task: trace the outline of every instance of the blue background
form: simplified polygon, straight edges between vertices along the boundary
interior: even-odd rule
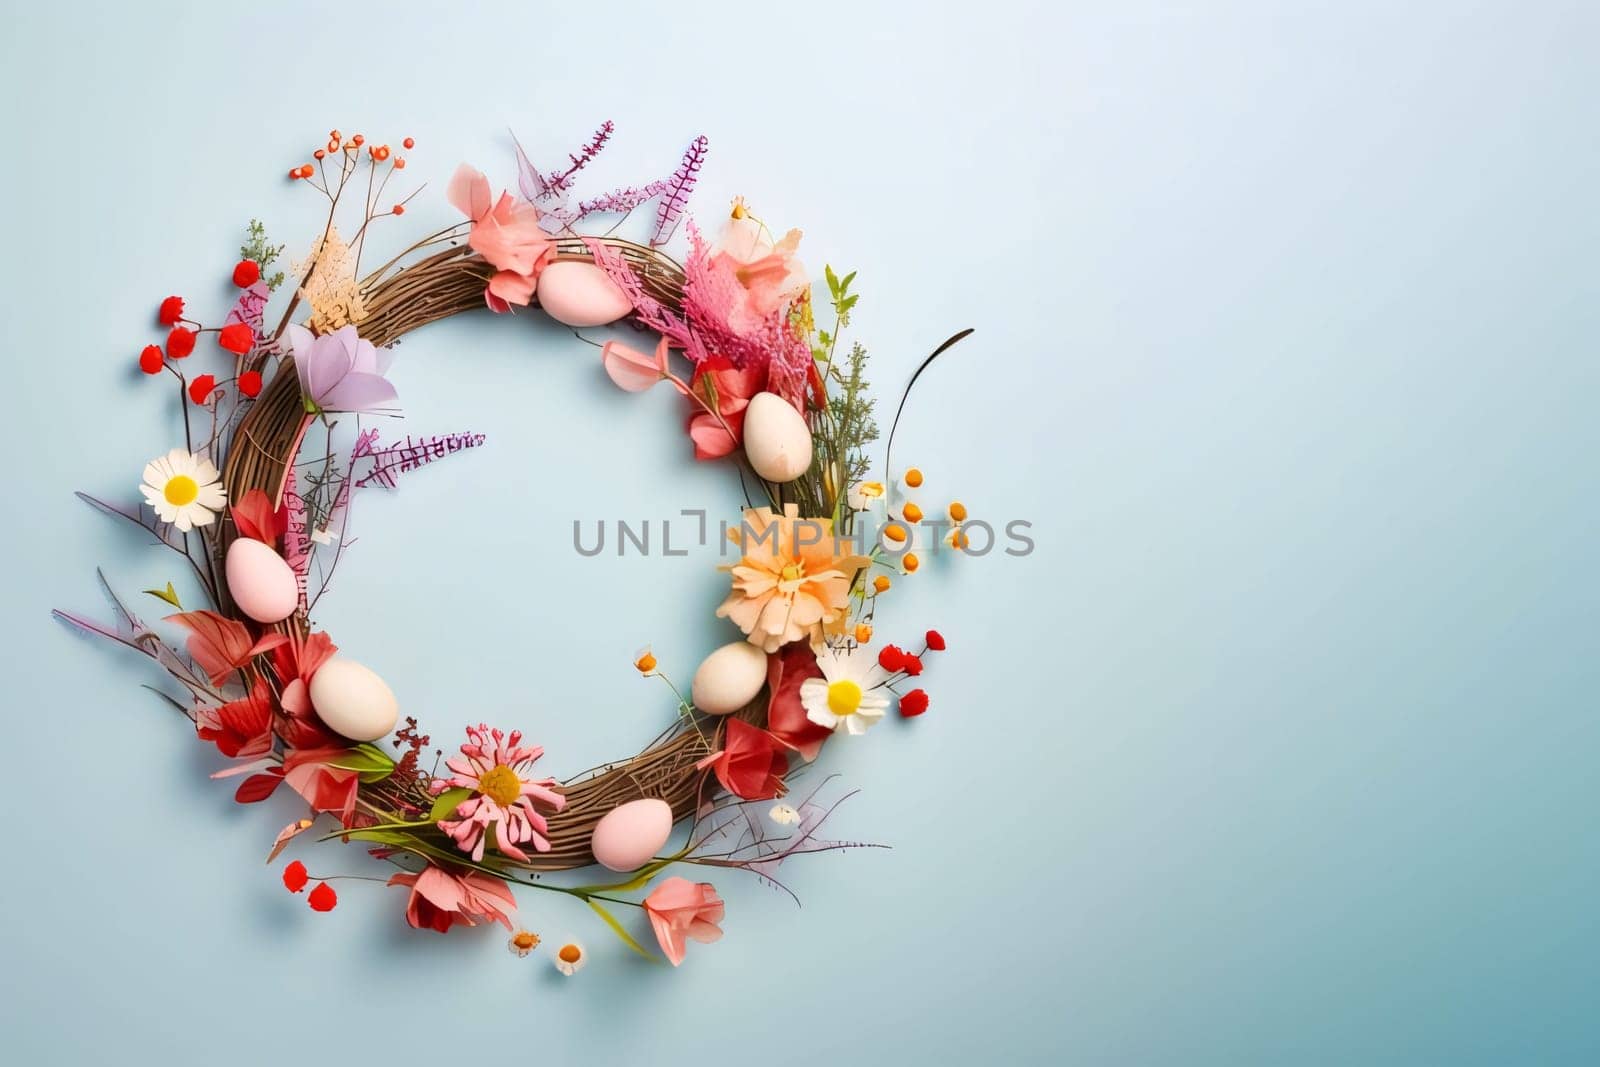
[[[1594,1062],[1596,980],[1596,479],[1597,14],[1585,4],[1021,4],[423,5],[28,5],[7,14],[4,71],[7,502],[3,1032],[16,1062],[613,1062]],[[99,611],[94,565],[130,592],[176,577],[170,561],[77,505],[73,488],[130,499],[144,461],[174,443],[170,392],[131,371],[159,298],[178,291],[213,321],[225,308],[227,267],[252,215],[300,255],[318,220],[313,195],[282,180],[331,127],[420,141],[406,176],[432,184],[385,241],[451,221],[441,188],[460,159],[511,180],[510,127],[552,163],[609,116],[619,129],[590,186],[653,177],[700,131],[713,145],[696,208],[712,220],[741,192],[771,221],[806,228],[805,261],[860,270],[858,322],[885,406],[929,347],[963,325],[978,334],[922,380],[896,450],[928,471],[933,503],[959,495],[980,517],[1032,520],[1038,551],[936,567],[886,600],[885,637],[942,626],[953,648],[929,670],[932,711],[831,749],[823,763],[865,790],[838,815],[839,833],[895,846],[799,863],[789,873],[806,906],[726,874],[727,937],[675,971],[634,962],[580,906],[524,895],[525,919],[547,937],[578,931],[593,957],[575,981],[505,953],[499,930],[419,935],[400,923],[400,892],[349,882],[334,914],[312,915],[260,860],[294,805],[240,808],[207,775],[219,762],[136,683],[155,680],[136,659],[81,642],[45,618],[52,605]],[[729,632],[709,617],[724,585],[709,559],[577,558],[570,523],[735,507],[727,469],[688,464],[677,408],[664,393],[627,397],[606,383],[591,349],[545,324],[480,315],[408,338],[395,369],[411,432],[480,429],[490,444],[358,501],[357,535],[319,621],[388,679],[441,745],[480,717],[525,726],[559,775],[632,751],[671,715],[670,701],[626,666],[646,640],[680,678]],[[356,849],[296,847],[317,874],[364,869]]]

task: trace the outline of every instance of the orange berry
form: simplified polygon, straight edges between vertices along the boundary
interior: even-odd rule
[[[310,163],[302,165],[300,169],[302,178],[310,178],[314,173],[314,168]]]
[[[289,179],[299,179],[301,175],[298,167],[291,169],[288,173]]]
[[[904,476],[904,481],[907,486],[914,488],[920,487],[923,483],[923,475],[919,468],[908,468]]]
[[[923,517],[923,513],[919,506],[914,503],[907,503],[902,510],[903,517],[908,522],[913,524],[920,523]]]
[[[902,561],[904,568],[907,572],[915,572],[921,564],[915,553],[907,553],[904,557]]]
[[[858,623],[854,630],[854,637],[857,644],[866,644],[870,642],[873,634],[873,630],[871,626],[865,623]]]
[[[314,150],[314,159],[319,160],[319,161],[325,158],[326,152],[322,149]]]
[[[406,137],[402,143],[404,148],[408,150],[413,149],[415,145],[415,140],[411,137]]]
[[[396,216],[404,215],[405,209],[403,204],[395,204],[392,209],[392,213]]]
[[[395,169],[404,169],[406,165],[406,161],[404,157],[396,157],[393,166],[394,164]]]
[[[355,134],[352,138],[352,143],[358,147],[365,143],[363,134]]]
[[[380,146],[374,153],[374,157],[376,161],[381,162],[388,160],[390,156],[391,152],[388,146]]]
[[[334,129],[329,132],[329,139],[332,141],[338,141],[341,139],[342,135],[338,129]]]
[[[963,522],[967,517],[968,513],[966,507],[960,501],[955,501],[950,504],[948,509],[950,518],[956,522]]]
[[[891,586],[891,580],[886,576],[881,575],[876,577],[873,584],[875,592],[880,594],[886,592]]]
[[[907,538],[907,532],[904,526],[897,523],[890,523],[884,529],[884,536],[889,540],[896,543],[903,543]]]

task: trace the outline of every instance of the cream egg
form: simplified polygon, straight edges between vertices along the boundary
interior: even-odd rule
[[[312,677],[309,688],[310,699],[318,716],[330,729],[351,740],[366,742],[378,740],[391,732],[398,719],[398,703],[388,685],[372,670],[353,660],[336,657],[321,665]]]
[[[729,714],[744,707],[754,699],[765,683],[767,674],[767,657],[761,648],[746,641],[736,641],[716,649],[704,659],[694,674],[691,685],[691,702],[703,712],[715,715]]]
[[[792,481],[806,472],[812,461],[812,437],[804,418],[789,402],[771,392],[760,392],[751,399],[746,410],[744,424],[744,449],[751,466],[758,475],[770,482],[783,483]]]

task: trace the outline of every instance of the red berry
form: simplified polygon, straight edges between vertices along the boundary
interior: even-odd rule
[[[260,393],[263,382],[261,372],[253,370],[249,370],[239,375],[237,382],[240,393],[246,397],[253,398]]]
[[[925,642],[929,650],[938,651],[943,651],[947,648],[945,640],[940,632],[936,630],[928,630],[925,636]]]
[[[919,676],[923,671],[923,665],[919,657],[915,655],[908,654],[905,655],[902,668],[907,675],[912,677]]]
[[[413,149],[415,145],[415,140],[410,137],[405,137],[402,143],[407,150]]]
[[[405,209],[403,204],[396,204],[392,209],[392,213],[396,216],[404,215]]]
[[[170,326],[175,325],[182,317],[184,309],[184,299],[177,296],[169,296],[162,301],[159,308],[158,319],[161,325]]]
[[[238,355],[243,355],[249,352],[254,344],[254,333],[250,326],[242,323],[234,323],[222,328],[218,335],[218,342],[222,348]]]
[[[308,873],[302,861],[295,860],[285,867],[282,877],[285,886],[291,893],[298,893],[305,887],[308,881]]]
[[[896,645],[888,644],[881,649],[878,656],[878,664],[885,670],[892,672],[898,672],[903,669],[906,653]]]
[[[929,706],[929,696],[923,689],[918,688],[910,691],[900,698],[899,707],[900,714],[904,717],[913,717],[923,714]]]
[[[255,261],[246,259],[239,262],[233,270],[233,282],[237,287],[246,288],[254,284],[260,277],[260,267]]]
[[[182,326],[176,326],[169,334],[166,344],[167,354],[172,358],[179,359],[188,357],[193,351],[196,343],[196,333]]]
[[[139,367],[144,373],[152,375],[159,373],[162,369],[164,364],[163,354],[159,346],[153,345],[147,345],[142,350],[139,359]]]
[[[204,405],[209,400],[216,385],[215,377],[211,374],[203,374],[192,380],[189,384],[188,390],[191,401],[197,405]]]
[[[337,896],[332,887],[325,882],[321,882],[313,888],[308,897],[308,903],[312,910],[320,912],[327,912],[333,910],[337,903]]]

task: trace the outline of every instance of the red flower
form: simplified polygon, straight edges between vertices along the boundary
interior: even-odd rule
[[[904,658],[902,669],[907,675],[912,677],[919,676],[923,671],[923,664],[918,656],[907,654]]]
[[[767,727],[772,734],[808,761],[815,759],[822,745],[832,734],[832,728],[817,724],[809,719],[801,703],[799,695],[800,688],[807,679],[821,677],[822,673],[807,642],[796,641],[768,656],[768,683],[770,695]]]
[[[191,401],[197,405],[204,405],[209,400],[216,385],[215,377],[211,374],[202,374],[191,381],[188,390]]]
[[[166,342],[167,352],[170,357],[177,359],[185,358],[193,352],[196,340],[196,336],[194,332],[182,326],[176,326],[170,333]]]
[[[221,328],[218,337],[218,342],[222,348],[239,355],[243,355],[249,352],[254,344],[254,333],[250,326],[243,323],[234,323]]]
[[[246,259],[241,261],[235,266],[232,276],[234,284],[240,288],[247,288],[260,279],[260,267],[255,261]]]
[[[170,326],[177,324],[182,317],[184,309],[184,300],[177,296],[169,296],[159,305],[158,320],[161,325]]]
[[[409,887],[411,891],[406,910],[407,921],[412,927],[430,929],[445,934],[455,925],[474,926],[483,921],[498,922],[512,930],[511,914],[515,912],[516,904],[510,889],[500,880],[475,871],[451,873],[431,864],[418,874],[403,873],[392,876],[387,885]]]
[[[882,648],[878,656],[878,663],[884,670],[894,673],[902,670],[908,657],[906,653],[898,646],[890,644]]]
[[[925,636],[925,642],[929,650],[940,651],[944,651],[947,646],[944,638],[940,632],[936,630],[928,630]]]
[[[152,375],[160,373],[164,364],[164,356],[159,346],[153,345],[147,345],[142,350],[139,359],[139,367],[144,373]]]
[[[285,867],[282,877],[285,886],[291,893],[299,893],[308,884],[308,873],[302,861],[295,860]]]
[[[906,693],[900,698],[899,707],[900,714],[904,717],[914,717],[923,714],[929,706],[929,696],[923,689],[918,688]]]
[[[732,718],[727,721],[723,749],[701,760],[697,765],[700,770],[711,765],[718,780],[727,791],[746,800],[772,799],[783,792],[782,779],[788,768],[784,744],[771,734],[740,719]]]
[[[221,753],[230,758],[262,756],[272,748],[272,719],[274,704],[271,691],[265,679],[257,676],[248,696],[216,706],[199,709],[196,716],[197,733],[201,739],[214,742]]]
[[[308,897],[308,903],[312,910],[320,912],[327,912],[333,910],[337,903],[337,896],[332,887],[325,882],[322,882],[312,889]]]
[[[239,375],[237,382],[240,393],[246,397],[253,398],[259,395],[263,382],[261,372],[253,370],[249,370]]]

